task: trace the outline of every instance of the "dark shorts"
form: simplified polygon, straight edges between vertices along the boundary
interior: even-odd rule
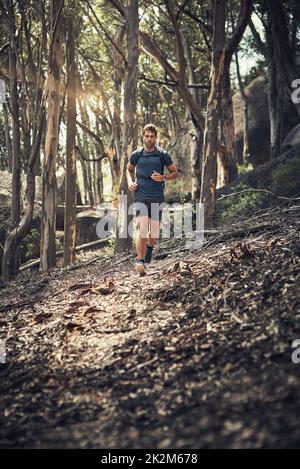
[[[147,216],[153,220],[157,220],[161,221],[162,217],[162,211],[163,207],[162,205],[164,202],[151,201],[147,200],[137,200],[135,201],[134,202],[134,208],[136,216],[136,217],[141,216]]]

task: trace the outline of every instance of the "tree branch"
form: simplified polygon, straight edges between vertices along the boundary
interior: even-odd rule
[[[172,0],[165,0],[166,8],[170,17],[175,34],[176,40],[176,48],[179,70],[179,74],[178,78],[184,85],[186,82],[186,62],[182,40],[180,29],[174,12],[174,6]]]
[[[99,27],[105,35],[106,37],[109,41],[114,47],[120,55],[122,58],[125,64],[126,65],[127,65],[127,61],[125,56],[121,49],[118,46],[111,37],[101,23],[96,14],[93,8],[88,0],[87,1],[87,3],[97,23]]]
[[[230,40],[228,45],[226,49],[226,59],[231,62],[232,57],[238,46],[244,34],[246,28],[249,23],[253,10],[253,0],[242,0],[240,14],[238,24],[235,32]]]
[[[257,47],[261,54],[265,57],[267,57],[267,49],[258,32],[256,29],[254,24],[252,20],[250,18],[249,25],[251,31]]]

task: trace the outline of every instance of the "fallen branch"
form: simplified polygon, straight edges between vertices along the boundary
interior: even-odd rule
[[[245,189],[239,192],[232,193],[227,195],[223,195],[216,200],[221,200],[225,198],[231,197],[237,195],[239,195],[246,192],[264,192],[269,194],[279,199],[290,201],[296,200],[300,200],[300,198],[298,197],[288,197],[280,196],[266,189],[256,189],[252,188],[254,189]]]
[[[108,241],[110,239],[114,236],[112,235],[104,239],[98,240],[78,246],[75,249],[76,252],[79,252],[83,250],[103,244],[106,244]],[[36,259],[38,260],[33,260],[28,262],[28,263],[21,265],[20,270],[21,271],[37,266],[40,262],[40,259]],[[64,252],[63,250],[56,252],[56,257],[59,257],[63,256]],[[96,260],[95,258],[94,261]]]

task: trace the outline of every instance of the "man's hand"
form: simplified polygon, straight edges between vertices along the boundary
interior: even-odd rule
[[[138,188],[138,187],[137,183],[136,183],[132,181],[128,184],[129,189],[131,192],[135,192]]]
[[[154,171],[151,176],[152,179],[158,182],[163,182],[164,180],[164,176],[161,174],[155,171]]]

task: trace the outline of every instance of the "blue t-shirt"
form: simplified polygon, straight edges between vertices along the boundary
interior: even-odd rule
[[[162,174],[162,169],[161,158],[165,166],[169,166],[173,164],[172,158],[167,151],[157,147],[153,152],[147,152],[144,148],[143,151],[137,150],[132,153],[130,157],[130,163],[135,166],[137,165],[136,171],[138,188],[134,193],[134,200],[143,200],[148,199],[159,202],[164,202],[164,188],[162,182],[158,182],[150,178],[153,172],[155,171]],[[150,179],[145,179],[138,176],[149,178]]]

